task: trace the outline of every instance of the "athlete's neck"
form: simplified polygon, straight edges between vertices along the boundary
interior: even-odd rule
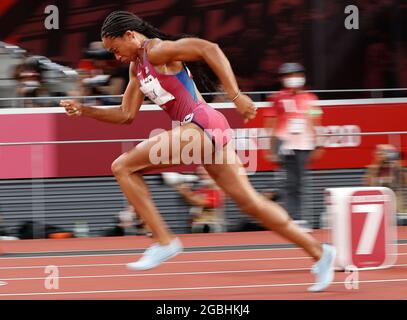
[[[141,44],[139,48],[137,50],[137,62],[142,64],[144,59],[144,52],[146,44],[149,39],[145,37],[144,36],[141,40]]]

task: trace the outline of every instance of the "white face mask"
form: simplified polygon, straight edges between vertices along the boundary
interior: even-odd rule
[[[38,88],[40,87],[40,83],[38,81],[32,80],[27,80],[29,81],[25,81],[21,82],[23,83],[25,87],[32,88]]]
[[[289,88],[300,88],[304,86],[306,81],[305,77],[289,77],[283,79],[283,83],[284,87]]]

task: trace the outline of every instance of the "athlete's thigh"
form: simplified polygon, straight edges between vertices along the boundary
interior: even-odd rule
[[[205,150],[211,148],[209,139],[199,127],[192,123],[180,126],[168,131],[164,131],[140,143],[132,149],[121,155],[116,161],[131,171],[147,171],[169,167],[182,164],[198,164],[201,160]]]
[[[221,188],[231,197],[235,200],[245,201],[249,201],[256,193],[248,178],[240,159],[233,148],[230,143],[224,147],[222,156],[223,162],[218,161],[214,163],[204,165],[205,168],[217,184]]]

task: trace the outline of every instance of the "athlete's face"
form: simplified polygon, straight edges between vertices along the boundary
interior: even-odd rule
[[[107,50],[111,52],[115,55],[116,59],[124,63],[129,63],[132,61],[136,61],[143,43],[144,37],[140,34],[136,32],[132,31],[127,31],[123,36],[114,38],[112,37],[103,37],[102,39],[104,46]]]

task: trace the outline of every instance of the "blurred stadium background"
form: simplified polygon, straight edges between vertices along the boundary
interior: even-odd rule
[[[325,133],[389,132],[405,130],[407,72],[407,4],[399,0],[356,1],[288,0],[241,1],[215,0],[122,1],[60,0],[51,2],[59,9],[59,30],[47,30],[44,26],[46,1],[1,0],[0,11],[0,143],[71,140],[141,139],[148,137],[148,132],[158,126],[165,128],[169,126],[168,119],[151,106],[131,127],[122,128],[84,119],[73,121],[57,110],[43,109],[56,107],[61,96],[84,96],[83,101],[100,105],[116,105],[128,79],[127,66],[119,64],[100,47],[100,28],[105,16],[114,10],[131,10],[167,33],[186,33],[195,35],[218,43],[230,59],[242,90],[250,93],[255,101],[264,102],[268,94],[279,89],[278,67],[286,61],[298,61],[306,67],[308,88],[318,94],[327,116],[324,121]],[[122,152],[133,146],[134,142],[94,144],[0,146],[0,213],[3,228],[12,236],[18,236],[22,223],[28,221],[72,231],[78,223],[86,222],[90,236],[98,236],[115,224],[114,216],[127,205],[110,171],[110,163]],[[404,162],[407,146],[406,135],[382,135],[362,138],[356,142],[349,137],[327,142],[327,155],[312,166],[307,175],[304,198],[304,217],[317,229],[323,225],[324,189],[329,187],[360,186],[377,143],[390,143],[396,146]],[[173,189],[163,184],[160,173],[145,176],[158,207],[171,228],[177,233],[189,233],[189,207]],[[258,190],[277,189],[284,174],[276,167],[266,163],[260,149],[258,170],[249,177]],[[251,219],[242,214],[231,201],[226,201],[227,231],[259,229]],[[359,9],[359,30],[347,30],[344,26],[346,5],[356,5]],[[232,126],[247,138],[250,133],[233,111],[227,108],[221,110],[229,115]],[[205,91],[210,102],[222,104],[221,88],[216,86]],[[261,112],[258,121],[249,125],[256,130],[253,143],[257,146],[261,143]],[[404,185],[400,193],[405,209],[406,189]],[[191,172],[192,167],[180,167],[178,172]],[[399,214],[399,223],[404,225],[404,215]],[[44,231],[38,231],[37,236],[44,237]]]

